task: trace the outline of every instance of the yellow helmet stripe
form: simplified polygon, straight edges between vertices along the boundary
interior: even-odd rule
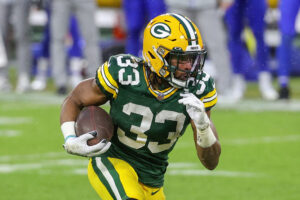
[[[195,29],[192,23],[186,18],[181,15],[173,13],[170,15],[172,16],[178,20],[182,25],[184,28],[188,38],[189,45],[197,45],[199,44],[198,39],[198,37]]]

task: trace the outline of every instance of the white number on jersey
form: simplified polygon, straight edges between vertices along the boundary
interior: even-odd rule
[[[148,136],[144,133],[151,128],[152,121],[154,116],[152,112],[149,107],[135,104],[133,103],[128,103],[123,106],[123,112],[129,116],[133,113],[137,114],[142,116],[142,120],[139,126],[132,125],[130,129],[131,132],[137,135],[136,141],[126,136],[124,131],[119,127],[117,131],[119,140],[123,143],[133,148],[137,149],[141,148],[146,145],[147,137]],[[162,110],[155,116],[154,122],[159,124],[164,123],[168,120],[177,122],[176,128],[176,132],[169,132],[168,137],[169,143],[163,144],[157,144],[159,142],[149,141],[148,148],[152,153],[158,153],[167,150],[172,147],[172,145],[176,142],[179,137],[184,125],[185,117],[184,113],[179,113],[174,111]]]
[[[138,85],[140,81],[140,79],[139,75],[138,70],[134,69],[138,67],[138,64],[133,62],[132,61],[129,57],[118,56],[117,59],[117,64],[123,69],[119,70],[119,82],[123,85]],[[133,71],[133,74],[129,73],[126,78],[126,69],[127,67],[131,67]],[[134,73],[134,77],[133,75]]]

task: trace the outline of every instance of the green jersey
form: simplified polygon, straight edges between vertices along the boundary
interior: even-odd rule
[[[139,181],[146,185],[153,187],[162,187],[164,179],[164,174],[168,165],[168,154],[172,150],[178,139],[184,132],[190,122],[190,118],[184,105],[177,102],[181,98],[180,93],[185,92],[181,89],[172,87],[162,90],[155,90],[149,83],[147,77],[147,71],[142,63],[134,62],[138,58],[125,54],[121,54],[112,57],[97,70],[96,79],[97,84],[101,90],[108,98],[111,104],[110,115],[112,117],[115,127],[114,135],[111,140],[112,144],[109,150],[104,156],[116,157],[124,160],[130,164],[135,170],[139,177]],[[188,91],[193,93],[204,102],[205,108],[208,110],[216,104],[217,96],[213,80],[207,73],[201,72],[198,76],[197,84]]]

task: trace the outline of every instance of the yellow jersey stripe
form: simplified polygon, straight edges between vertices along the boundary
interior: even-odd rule
[[[199,100],[203,101],[205,108],[213,107],[217,102],[217,93],[215,88],[214,90],[210,92]]]
[[[216,90],[214,87],[214,90],[210,92],[206,95],[205,96],[204,98],[207,99],[205,98],[209,98],[215,95],[216,94]]]
[[[217,97],[217,93],[215,93],[215,95],[211,97],[207,98],[206,97],[205,99],[206,95],[203,100],[204,103],[212,101]]]
[[[204,107],[206,108],[213,107],[217,102],[217,97],[215,98],[211,101],[207,102],[204,102]]]
[[[101,70],[103,67],[100,67],[98,70],[97,75],[101,85],[105,90],[113,95],[113,97],[116,96],[116,91],[108,86],[104,79],[102,75]]]
[[[109,67],[107,61],[104,65],[104,69],[105,75],[110,83],[111,83],[111,85],[117,89],[118,89],[118,84],[117,83],[112,76],[109,71],[108,68]]]
[[[164,98],[168,98],[174,94],[178,89],[176,87],[173,91],[166,95],[165,96]]]
[[[114,80],[110,74],[108,70],[108,66],[106,61],[99,69],[98,68],[97,75],[101,85],[103,86],[105,90],[113,95],[113,98],[115,98],[117,97],[118,89],[117,83]]]

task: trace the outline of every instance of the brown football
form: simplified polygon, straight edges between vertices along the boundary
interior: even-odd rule
[[[94,145],[98,143],[103,139],[107,139],[109,142],[112,137],[114,132],[114,127],[113,122],[109,114],[103,109],[99,107],[95,106],[88,106],[83,109],[79,114],[76,121],[75,127],[76,135],[79,136],[86,133],[92,132],[96,132],[96,134],[95,138],[90,139],[87,143],[89,146]]]

